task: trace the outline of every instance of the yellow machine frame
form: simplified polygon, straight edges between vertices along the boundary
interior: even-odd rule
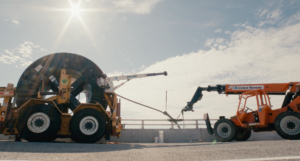
[[[63,135],[67,136],[70,135],[69,125],[72,115],[83,109],[90,108],[98,110],[105,118],[109,125],[107,130],[111,130],[105,135],[108,135],[120,137],[122,128],[121,121],[121,117],[116,115],[118,108],[117,109],[118,104],[117,95],[113,92],[107,92],[103,94],[109,107],[110,111],[106,111],[101,104],[86,103],[82,103],[77,106],[75,110],[71,113],[68,113],[68,109],[64,109],[60,110],[57,105],[58,104],[70,103],[71,81],[72,76],[66,74],[66,70],[62,69],[61,71],[59,89],[59,94],[43,100],[42,94],[42,90],[38,92],[37,98],[33,98],[29,100],[16,110],[12,106],[11,101],[14,96],[14,91],[15,89],[13,84],[10,84],[6,87],[0,87],[0,98],[4,98],[3,103],[0,107],[0,115],[1,113],[0,121],[0,133],[7,135],[19,135],[18,131],[16,127],[18,119],[22,110],[26,110],[30,106],[38,104],[53,104],[60,113],[61,121],[61,127],[57,135]],[[13,123],[13,128],[4,128],[7,123]],[[43,90],[44,84],[41,80]]]

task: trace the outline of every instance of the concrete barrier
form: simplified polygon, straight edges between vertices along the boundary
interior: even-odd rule
[[[115,137],[111,137],[110,141],[115,142],[137,143],[153,143],[155,142],[154,138],[159,136],[159,131],[164,131],[164,142],[167,143],[178,143],[195,142],[199,141],[208,142],[217,141],[215,137],[208,134],[207,130],[205,129],[126,129],[121,132],[121,137],[119,138]],[[252,132],[251,136],[248,141],[265,140],[279,140],[283,139],[274,131],[272,132]]]
[[[208,134],[207,130],[205,129],[126,129],[121,132],[121,136],[120,138],[114,137],[112,135],[110,142],[114,142],[137,143],[154,143],[155,141],[155,137],[159,137],[159,131],[163,131],[164,139],[163,137],[164,143],[179,143],[196,142],[200,141],[207,142],[211,142],[215,140],[217,141],[215,137]],[[265,140],[281,140],[282,138],[274,131],[272,132],[252,132],[251,136],[248,141]],[[6,135],[1,134],[0,136],[0,140],[11,140],[11,141],[15,140],[15,136],[11,135]],[[59,139],[56,141],[62,141],[69,140],[66,142],[71,142],[71,140],[69,139],[65,139],[59,140]],[[101,141],[105,141],[103,138]]]
[[[0,140],[15,140],[15,136],[13,135],[6,135],[0,134]]]
[[[154,143],[155,141],[155,137],[159,137],[159,131],[163,131],[164,139],[163,137],[164,143],[181,143],[188,142],[192,140],[200,140],[201,136],[200,129],[126,129],[121,132],[121,137],[119,138],[115,137],[111,137],[110,141],[114,142],[114,141],[118,142],[137,143]]]

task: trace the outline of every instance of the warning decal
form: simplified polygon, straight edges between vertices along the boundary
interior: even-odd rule
[[[38,73],[43,67],[40,63],[35,69]]]
[[[255,85],[253,86],[231,86],[232,90],[253,90],[262,89],[263,91],[264,87],[263,85]],[[230,87],[229,88],[230,90]]]
[[[62,81],[62,84],[67,84],[68,82],[68,80],[66,79],[62,79],[61,83]]]

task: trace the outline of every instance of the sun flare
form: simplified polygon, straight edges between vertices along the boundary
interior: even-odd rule
[[[85,12],[88,11],[93,12],[97,11],[101,12],[101,10],[96,10],[82,9],[80,6],[82,0],[78,0],[77,3],[73,3],[72,0],[68,0],[70,4],[70,8],[64,9],[63,10],[63,11],[67,11],[71,13],[71,14],[69,18],[59,34],[57,38],[54,43],[53,48],[55,49],[58,47],[66,32],[67,31],[71,21],[73,20],[71,19],[77,18],[82,25],[84,29],[87,33],[97,51],[101,51],[100,50],[97,46],[97,43],[96,43],[92,33],[91,32],[88,27],[88,25],[86,25],[83,19],[80,14],[81,12]]]
[[[72,14],[77,15],[79,15],[80,11],[80,9],[78,5],[73,5],[75,6],[72,6],[71,10]]]
[[[81,10],[79,6],[81,1],[80,0],[77,4],[73,4],[71,0],[69,0],[70,4],[71,4],[71,8],[69,10],[71,11],[72,15],[77,15],[78,17]]]

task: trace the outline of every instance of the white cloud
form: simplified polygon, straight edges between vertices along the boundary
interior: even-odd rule
[[[248,25],[248,22],[244,22],[246,23],[242,23],[234,24],[235,27],[244,27]]]
[[[1,55],[0,58],[0,62],[4,63],[5,64],[14,64],[18,61],[22,59],[23,58],[18,57],[20,56],[12,55]]]
[[[20,25],[20,22],[16,20],[11,19],[13,20],[11,20],[7,18],[6,17],[5,21],[8,21],[13,23],[17,25]]]
[[[16,20],[12,20],[13,23],[17,25],[21,24],[20,23],[20,22]]]
[[[260,9],[257,13],[256,15],[260,17],[263,17],[265,14],[266,16],[266,14],[268,11],[268,9]]]
[[[38,45],[35,45],[34,43],[27,41],[25,41],[25,42],[21,44],[13,49],[9,50],[7,49],[3,51],[5,52],[0,52],[0,62],[4,64],[16,64],[15,67],[26,67],[32,63],[31,58],[33,53],[37,51],[46,51],[46,49],[44,49]]]
[[[165,94],[168,89],[168,111],[173,117],[177,117],[180,111],[192,97],[198,86],[203,86],[219,84],[263,83],[276,83],[283,82],[300,81],[297,71],[300,57],[300,22],[290,25],[280,26],[280,28],[264,28],[247,26],[236,31],[232,32],[230,40],[226,43],[222,38],[218,39],[207,39],[207,45],[211,47],[209,50],[203,50],[170,58],[166,60],[158,62],[144,69],[141,73],[146,73],[168,71],[168,77],[160,76],[130,81],[115,92],[119,94],[144,104],[158,108],[164,111],[165,107]],[[218,118],[220,115],[228,117],[235,115],[238,102],[238,96],[230,96],[220,95],[215,92],[203,92],[204,96],[202,100],[194,105],[195,113],[189,112],[185,114],[185,118],[196,118],[201,119],[204,113],[209,112],[211,118]],[[122,103],[122,112],[123,118],[162,118],[167,119],[167,117],[156,112],[123,100]],[[282,102],[283,96],[271,96],[271,100],[274,108],[278,108]],[[224,48],[220,48],[217,40],[221,43]],[[284,21],[288,22],[292,17]],[[218,48],[213,45],[217,44]],[[256,107],[249,107],[254,109]]]
[[[217,33],[221,33],[223,31],[220,29],[218,29],[213,32]]]
[[[16,48],[17,52],[21,54],[22,54],[23,57],[31,57],[33,49],[31,48],[34,48],[34,44],[31,42],[25,41],[23,44],[19,45],[20,46]]]
[[[223,33],[227,34],[231,34],[231,32],[230,31],[226,31]]]
[[[159,3],[163,1],[164,0],[101,0],[97,2],[99,2],[102,3],[98,6],[101,6],[102,10],[100,9],[101,11],[106,10],[104,11],[115,12],[129,12],[139,14],[147,14],[151,13],[154,7]],[[87,3],[92,1],[96,3],[94,0],[85,0],[83,1]],[[123,17],[123,20],[126,21],[127,19],[127,17]],[[99,10],[94,10],[97,11]]]
[[[13,55],[13,53],[8,50],[4,50],[4,52],[10,55]]]
[[[217,44],[223,44],[225,41],[225,39],[221,38],[217,38],[216,41]]]
[[[215,40],[216,39],[211,38],[209,40],[208,38],[205,42],[205,46],[211,46],[212,44]]]
[[[268,24],[272,25],[276,23],[282,19],[282,12],[278,7],[277,9],[269,11],[268,9],[263,9],[258,12],[257,15],[260,20],[259,24],[257,25],[259,26],[263,26],[267,24]]]
[[[163,0],[118,0],[113,2],[114,5],[119,12],[132,12],[140,14],[149,14],[151,12],[155,5],[162,1]]]

